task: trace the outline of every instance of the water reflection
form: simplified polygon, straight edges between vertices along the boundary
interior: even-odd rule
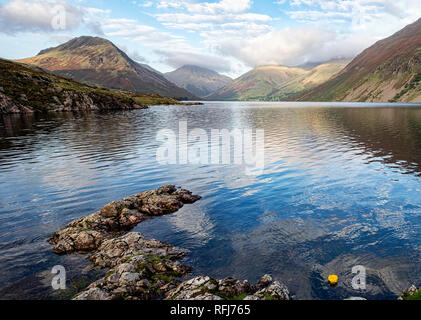
[[[411,283],[421,284],[421,271],[419,266],[421,243],[421,204],[420,192],[421,142],[421,109],[380,107],[373,108],[314,105],[310,106],[269,103],[209,103],[196,107],[158,107],[128,112],[51,116],[5,117],[0,123],[0,266],[3,271],[0,277],[0,297],[46,298],[52,295],[42,275],[58,262],[72,269],[76,278],[87,264],[82,257],[58,257],[51,254],[45,240],[50,234],[71,220],[95,211],[110,201],[167,183],[180,185],[204,196],[203,200],[173,215],[146,222],[135,229],[143,234],[192,250],[185,262],[194,267],[194,273],[218,276],[234,276],[255,281],[264,273],[271,273],[288,284],[297,298],[336,299],[357,295],[373,298],[393,298]],[[243,166],[160,166],[155,159],[156,148],[160,145],[154,140],[159,129],[171,129],[177,132],[179,120],[187,120],[190,128],[216,129],[261,128],[265,129],[265,172],[259,176],[246,176]],[[354,292],[350,285],[352,265],[363,264],[369,269],[369,289],[365,292]],[[337,289],[328,288],[324,280],[329,273],[338,273],[344,281]]]

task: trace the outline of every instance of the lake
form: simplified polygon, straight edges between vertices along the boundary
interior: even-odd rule
[[[61,263],[68,270],[70,279],[75,283],[93,275],[85,270],[89,264],[84,256],[61,257],[51,253],[46,238],[72,220],[95,212],[109,202],[166,184],[176,184],[204,197],[200,202],[185,207],[177,213],[140,224],[135,230],[149,236],[192,251],[183,262],[193,267],[193,275],[230,276],[255,282],[265,273],[269,273],[286,284],[297,299],[340,299],[357,296],[373,299],[394,299],[411,284],[421,285],[421,106],[414,105],[207,102],[202,106],[158,106],[129,112],[22,116],[4,116],[0,123],[0,299],[46,299],[57,298],[50,290],[51,268]],[[265,129],[265,168],[257,175],[248,175],[242,165],[165,165],[157,162],[156,153],[161,143],[156,140],[158,130],[166,129],[178,130],[179,121],[187,121],[189,129],[200,128],[205,130],[242,128]],[[367,289],[362,291],[352,288],[352,268],[359,264],[367,269]],[[338,274],[341,282],[336,288],[329,287],[325,281],[330,274]]]

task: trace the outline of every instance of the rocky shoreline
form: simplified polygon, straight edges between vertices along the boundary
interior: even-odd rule
[[[201,198],[186,190],[178,189],[174,186],[164,186],[155,190],[143,192],[121,200],[112,202],[94,214],[75,220],[51,236],[49,243],[54,245],[53,252],[57,254],[89,254],[89,260],[93,263],[92,268],[108,270],[105,277],[93,283],[85,290],[74,297],[75,300],[114,300],[118,299],[131,300],[287,300],[292,299],[287,287],[279,282],[273,280],[271,276],[265,275],[256,286],[233,278],[217,279],[206,276],[196,277],[183,282],[180,279],[187,276],[191,268],[178,262],[190,252],[154,239],[146,239],[139,233],[129,231],[137,225],[146,220],[176,212],[186,204],[193,204]]]

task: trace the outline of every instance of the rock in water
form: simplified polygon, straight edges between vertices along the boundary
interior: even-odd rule
[[[111,268],[107,273],[105,277],[93,283],[84,291],[76,296],[74,300],[114,300],[118,299],[133,300],[146,300],[157,299],[164,296],[167,291],[176,288],[179,283],[178,278],[190,272],[190,268],[181,264],[174,260],[184,258],[189,251],[174,247],[162,242],[155,240],[146,240],[143,236],[138,233],[130,233],[124,236],[104,241],[100,247],[90,258],[98,268]]]
[[[82,253],[88,253],[94,251],[101,246],[104,241],[123,234],[129,231],[141,222],[154,217],[170,214],[176,212],[186,204],[191,204],[202,198],[194,195],[189,191],[181,189],[168,185],[154,190],[143,192],[121,200],[113,202],[107,205],[98,212],[88,216],[75,220],[59,231],[53,234],[49,240],[49,243],[54,245],[53,252],[59,254]]]
[[[86,217],[75,220],[61,230],[51,236],[49,242],[54,245],[53,251],[59,254],[82,253],[90,253],[89,259],[93,262],[93,267],[100,269],[109,269],[105,277],[93,283],[85,290],[76,296],[74,300],[114,300],[118,299],[131,300],[169,299],[176,300],[290,300],[291,296],[286,286],[272,279],[269,275],[264,276],[257,285],[250,285],[248,281],[242,281],[232,278],[217,280],[206,276],[198,277],[182,283],[180,278],[189,273],[191,269],[177,261],[184,258],[189,252],[154,239],[150,240],[146,239],[139,233],[127,233],[140,222],[158,216],[174,213],[186,204],[193,203],[201,198],[186,190],[178,189],[173,186],[165,186],[155,190],[148,191],[108,204],[98,212]]]
[[[248,281],[241,281],[233,278],[229,278],[218,280],[205,276],[197,277],[184,282],[174,289],[168,292],[167,299],[172,300],[292,300],[289,291],[286,286],[277,281],[273,281],[271,276],[266,275],[259,281],[258,285],[250,285]]]

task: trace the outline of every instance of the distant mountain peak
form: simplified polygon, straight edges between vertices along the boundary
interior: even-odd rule
[[[85,47],[103,45],[108,45],[117,49],[117,47],[110,41],[106,39],[98,37],[86,36],[82,36],[80,37],[74,38],[65,43],[58,46],[42,50],[38,53],[38,56],[49,52],[53,50],[60,50],[62,51],[75,49],[83,47]]]
[[[192,65],[184,65],[176,70],[165,74],[165,77],[170,81],[200,97],[205,97],[215,91],[232,81],[232,79],[226,76],[220,74],[215,71],[200,66]]]

